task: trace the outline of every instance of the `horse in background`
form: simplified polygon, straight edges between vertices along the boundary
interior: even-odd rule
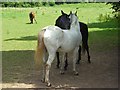
[[[56,26],[48,26],[42,29],[43,30],[39,32],[38,37],[37,47],[36,51],[35,56],[36,59],[35,60],[36,62],[34,63],[38,66],[42,66],[40,65],[43,60],[43,79],[42,81],[47,83],[47,86],[51,86],[51,84],[49,78],[49,74],[51,66],[52,63],[55,58],[56,54],[56,52],[61,52],[62,57],[61,64],[61,72],[59,73],[64,74],[64,70],[63,65],[65,58],[65,54],[69,52],[74,53],[72,54],[73,62],[73,69],[74,75],[78,75],[78,72],[76,70],[76,64],[77,56],[76,58],[80,44],[82,44],[82,36],[80,30],[78,19],[76,15],[76,12],[75,14],[71,12],[70,13],[69,17],[70,19],[70,29],[66,30],[64,30]]]
[[[36,23],[37,25],[37,22],[35,18],[35,13],[34,12],[30,12],[29,14],[30,24],[33,24],[33,19]]]
[[[85,24],[81,22],[79,22],[80,31],[82,35],[82,47],[84,47],[83,50],[84,53],[86,49],[88,57],[88,62],[91,63],[90,58],[89,50],[88,41],[88,26]],[[55,23],[55,26],[57,26],[63,29],[69,29],[70,27],[70,22],[69,15],[68,15],[61,10],[61,13],[62,15],[58,17]],[[76,63],[79,64],[81,59],[81,45],[79,48],[79,52],[78,50],[79,54],[78,52],[79,56],[78,54],[78,59]],[[57,67],[59,68],[60,61],[59,58],[59,54],[57,51]],[[66,55],[66,59],[64,68],[66,71],[68,64],[67,57],[67,53]]]

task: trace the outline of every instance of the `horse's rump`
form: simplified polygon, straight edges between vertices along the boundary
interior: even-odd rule
[[[62,40],[64,36],[63,37],[63,32],[59,27],[55,26],[48,26],[43,29],[47,29],[46,30],[44,34],[44,42],[47,49],[49,47],[53,48],[53,47],[57,49],[59,48],[62,43]]]

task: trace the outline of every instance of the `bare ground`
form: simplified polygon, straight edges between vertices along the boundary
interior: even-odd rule
[[[65,88],[69,87],[74,88],[74,87],[79,88],[117,88],[118,86],[118,52],[117,48],[113,48],[112,50],[108,50],[103,52],[98,52],[90,50],[91,60],[92,63],[90,65],[87,61],[87,59],[86,55],[82,55],[82,59],[79,65],[77,65],[77,69],[79,73],[79,75],[78,76],[74,76],[72,70],[72,61],[70,56],[69,60],[69,64],[68,69],[65,73],[66,74],[62,75],[60,74],[60,70],[56,68],[56,60],[53,62],[50,74],[50,80],[52,84],[52,87],[59,88],[63,87]],[[26,71],[26,73],[21,73],[21,77],[17,77],[17,73],[15,74],[13,73],[11,69],[12,74],[13,75],[9,78],[14,77],[14,80],[9,81],[5,80],[3,80],[2,87],[5,88],[47,88],[46,84],[45,84],[41,82],[42,76],[42,68],[39,72],[34,70],[33,64],[29,69],[29,72]],[[14,65],[13,68],[16,68]],[[3,75],[5,75],[4,72]]]

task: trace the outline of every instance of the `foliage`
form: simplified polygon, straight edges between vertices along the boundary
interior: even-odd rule
[[[105,15],[101,14],[99,15],[98,20],[101,22],[106,22],[110,20],[111,19],[110,15],[106,13]]]
[[[52,1],[54,2],[4,2],[2,3],[2,7],[35,7],[46,6],[47,5],[54,6],[55,4],[54,0]]]
[[[58,5],[66,3],[67,4],[80,3],[78,2],[74,2],[74,0],[69,0],[71,2],[68,2],[68,0],[63,0],[59,1],[60,0],[56,0],[44,1],[44,0],[41,2],[42,1],[38,2],[33,2],[35,1],[27,2],[23,2],[19,1],[15,2],[0,2],[1,5],[2,3],[2,7],[34,7],[47,6],[54,6],[56,3]]]
[[[54,6],[55,4],[55,2],[53,0],[52,2],[48,2],[50,6]]]
[[[113,10],[114,17],[118,20],[118,27],[120,27],[119,22],[120,24],[120,1],[118,2],[109,2],[106,4],[111,4],[113,6],[111,7]]]
[[[114,10],[113,13],[118,12],[120,11],[120,1],[118,2],[109,2],[106,4],[111,4],[113,6],[111,8]]]
[[[106,4],[111,4],[113,6],[111,8],[113,9],[113,13],[114,13],[116,18],[120,17],[118,16],[120,12],[120,1],[118,2],[109,2]]]

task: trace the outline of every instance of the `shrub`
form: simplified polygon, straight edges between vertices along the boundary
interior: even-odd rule
[[[55,4],[54,0],[53,2],[49,2],[49,4],[50,6],[54,6]]]
[[[102,22],[106,22],[110,20],[111,19],[110,15],[106,13],[105,15],[101,14],[99,15],[98,20],[98,21]]]

